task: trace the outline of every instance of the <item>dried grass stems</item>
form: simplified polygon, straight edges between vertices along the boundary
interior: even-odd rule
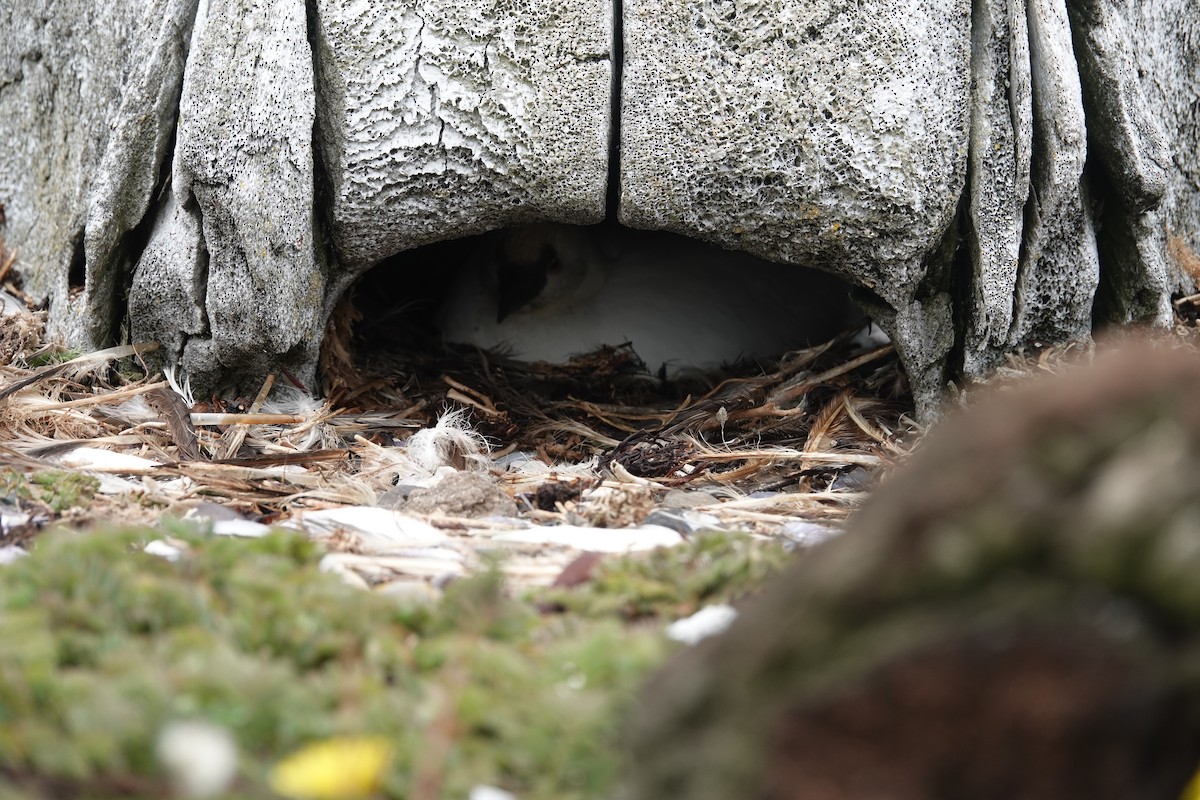
[[[757,509],[738,510],[738,526],[777,524],[796,518],[841,520],[856,504],[873,477],[908,450],[918,430],[908,417],[912,405],[892,346],[872,347],[850,331],[832,341],[789,354],[776,363],[741,364],[721,375],[697,375],[673,382],[649,374],[629,345],[603,348],[560,365],[522,363],[503,354],[448,346],[416,352],[373,352],[349,366],[333,369],[373,388],[355,395],[358,402],[423,403],[425,408],[455,407],[469,413],[472,426],[493,444],[492,456],[508,464],[501,478],[522,504],[523,514],[537,521],[599,521],[588,505],[612,492],[649,491],[661,504],[669,491],[707,492],[717,499],[703,504],[705,513],[736,509],[718,500],[770,492]],[[555,494],[545,486],[568,486],[577,489],[572,500],[548,504],[538,498]],[[355,348],[342,342],[329,345],[325,353],[354,354]],[[350,386],[333,382],[330,394],[350,396]],[[330,330],[352,335],[346,326],[335,322]]]
[[[334,318],[323,356],[325,399],[317,399],[271,376],[250,401],[197,400],[174,374],[155,374],[142,359],[156,344],[132,344],[87,354],[69,354],[45,341],[44,317],[10,295],[3,295],[4,363],[0,364],[0,468],[27,476],[50,469],[99,476],[101,493],[88,509],[71,513],[143,522],[209,500],[261,521],[281,521],[298,511],[384,503],[402,487],[429,486],[448,470],[486,474],[516,501],[517,514],[531,522],[615,527],[640,523],[658,507],[686,507],[728,526],[769,533],[796,519],[838,523],[860,503],[875,478],[909,451],[922,432],[911,420],[903,376],[891,346],[872,347],[850,333],[768,363],[672,382],[648,374],[629,346],[604,348],[563,365],[525,364],[502,355],[449,347],[424,347],[405,352],[363,351],[355,346],[352,322]],[[1032,349],[1000,365],[995,383],[1091,359],[1093,346],[1076,343]],[[445,512],[421,516],[440,530],[469,531],[498,524]],[[1182,314],[1178,333],[1166,346],[1195,346],[1195,322]],[[970,403],[974,389],[967,386],[960,401]]]
[[[805,540],[826,535],[861,503],[880,474],[906,455],[923,433],[910,417],[911,401],[895,352],[854,331],[770,362],[740,364],[718,375],[695,375],[672,381],[648,373],[631,346],[605,347],[561,365],[521,363],[505,354],[444,345],[418,333],[373,340],[357,332],[361,318],[352,303],[343,303],[331,319],[321,351],[321,399],[270,376],[249,400],[198,399],[173,373],[157,374],[143,359],[156,344],[132,344],[88,354],[70,354],[46,340],[44,313],[34,310],[10,279],[0,290],[0,543],[17,541],[9,521],[22,517],[22,542],[47,520],[154,523],[164,515],[214,509],[264,523],[297,521],[330,547],[331,568],[358,585],[431,580],[430,575],[461,574],[479,565],[482,552],[504,547],[509,579],[548,584],[578,555],[552,535],[599,528],[638,528],[600,533],[655,537],[648,520],[687,531],[716,527]],[[1092,345],[1072,344],[1033,348],[1002,363],[989,385],[1091,359]],[[100,490],[90,502],[67,503],[50,488],[27,490],[50,469]],[[1177,299],[1178,331],[1163,346],[1196,346],[1199,296]],[[451,475],[473,495],[440,499]],[[471,515],[476,507],[507,509],[485,518]],[[965,386],[959,402],[972,403],[976,387]],[[418,489],[436,499],[414,504]]]
[[[856,505],[871,477],[908,451],[914,435],[902,375],[891,346],[866,348],[849,334],[770,363],[744,364],[720,376],[700,375],[673,383],[648,374],[629,346],[604,348],[563,365],[523,364],[499,354],[444,347],[401,352],[359,352],[353,339],[354,317],[334,315],[322,356],[325,399],[316,399],[270,376],[248,404],[193,398],[189,387],[147,368],[142,358],[158,345],[139,343],[75,356],[45,342],[44,317],[7,296],[2,329],[20,334],[0,337],[0,467],[27,475],[40,470],[83,471],[103,478],[95,513],[134,519],[211,500],[259,520],[276,522],[299,510],[379,503],[400,485],[427,485],[446,469],[485,472],[517,500],[519,514],[536,523],[635,524],[682,491],[697,494],[697,509],[738,527],[765,528],[796,518],[839,521]],[[426,517],[444,526],[451,518],[436,514]]]

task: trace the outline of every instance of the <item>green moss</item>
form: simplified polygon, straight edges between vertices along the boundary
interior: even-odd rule
[[[60,350],[49,350],[33,357],[28,360],[28,366],[32,368],[37,368],[65,362],[83,355],[83,351],[75,349],[62,349]]]
[[[590,582],[573,589],[548,591],[538,595],[542,602],[557,605],[570,612],[591,617],[613,615],[631,619],[657,615],[671,618],[689,615],[704,605],[731,600],[750,592],[788,559],[787,551],[779,543],[763,543],[743,534],[710,532],[699,535],[683,546],[656,550],[649,554],[616,559],[601,564]]]
[[[43,505],[57,515],[70,509],[84,506],[94,498],[99,488],[99,480],[92,476],[76,472],[49,470],[29,476],[15,470],[0,470],[0,499],[17,506],[32,502]]]
[[[390,597],[356,590],[318,569],[321,551],[302,537],[277,533],[255,541],[216,537],[168,522],[169,534],[188,546],[175,563],[144,554],[144,544],[164,531],[130,530],[45,533],[32,555],[0,570],[0,796],[38,798],[81,793],[93,798],[166,796],[167,780],[154,756],[155,737],[170,720],[201,718],[229,729],[243,756],[237,797],[267,797],[266,781],[272,764],[302,745],[328,736],[372,734],[386,736],[396,747],[382,797],[408,797],[418,779],[444,797],[463,797],[479,782],[502,786],[525,799],[606,797],[614,787],[619,757],[618,729],[639,685],[671,648],[658,625],[628,624],[629,617],[668,619],[751,589],[784,555],[739,536],[706,536],[675,550],[615,560],[601,568],[591,585],[515,599],[506,591],[498,565],[451,585],[438,605],[402,605]],[[539,614],[545,594],[586,613]]]

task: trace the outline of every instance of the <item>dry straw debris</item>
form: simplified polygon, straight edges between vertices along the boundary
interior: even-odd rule
[[[49,470],[98,476],[99,495],[73,519],[153,522],[164,514],[204,516],[219,530],[247,531],[246,522],[303,526],[339,554],[359,558],[352,569],[367,585],[402,578],[426,581],[475,568],[479,551],[502,545],[510,553],[509,570],[546,584],[581,550],[619,550],[670,543],[706,526],[775,535],[800,519],[836,526],[858,504],[868,479],[905,452],[914,429],[906,420],[901,376],[889,345],[868,347],[848,336],[704,383],[676,386],[646,374],[629,347],[607,348],[561,366],[519,363],[492,354],[452,351],[355,355],[352,319],[331,323],[323,401],[271,375],[251,401],[197,400],[173,373],[157,374],[145,359],[158,345],[139,343],[87,354],[69,354],[44,340],[44,318],[11,295],[5,299],[5,331],[13,331],[0,372],[0,462],[25,477]],[[464,518],[462,509],[506,507],[444,496],[457,482],[446,482],[439,494],[429,488],[462,471],[489,483],[513,500],[514,515]],[[688,513],[654,517],[656,511],[678,508]]]
[[[912,421],[904,376],[887,340],[862,329],[769,362],[738,365],[724,373],[670,381],[648,374],[630,346],[605,347],[561,365],[520,363],[504,355],[421,341],[404,350],[373,347],[360,333],[362,319],[351,303],[336,311],[325,337],[321,363],[322,398],[296,386],[289,376],[271,376],[251,399],[193,398],[187,383],[149,367],[155,343],[137,343],[88,354],[69,354],[45,339],[44,313],[33,311],[10,280],[0,313],[0,468],[25,477],[50,470],[97,476],[100,494],[69,519],[154,522],[165,514],[203,516],[219,531],[300,523],[302,516],[318,511],[329,517],[320,535],[341,555],[412,560],[421,580],[430,580],[428,559],[445,559],[444,573],[470,571],[482,550],[504,545],[513,570],[526,569],[547,583],[558,574],[537,560],[566,564],[582,550],[617,549],[616,529],[643,531],[648,545],[711,527],[802,540],[814,532],[836,530],[880,474],[908,452],[922,432]],[[463,508],[507,508],[506,504],[460,502],[423,492],[458,471],[476,474],[514,501],[515,515],[462,517]],[[444,534],[443,552],[363,530],[351,512],[360,508],[417,521]],[[400,572],[355,567],[367,584],[386,582]],[[1012,366],[1014,371],[1046,368],[1049,350]],[[405,510],[414,491],[424,499]],[[407,521],[384,527],[407,530]]]
[[[522,363],[504,356],[425,341],[400,352],[366,346],[356,334],[357,312],[347,305],[331,321],[322,352],[323,399],[271,375],[252,400],[194,399],[189,386],[146,365],[156,343],[137,343],[86,354],[70,354],[46,339],[45,320],[10,281],[0,295],[0,464],[10,485],[52,472],[96,477],[97,497],[65,512],[50,512],[45,501],[29,516],[32,497],[0,497],[4,526],[52,520],[154,522],[166,514],[204,517],[218,533],[260,531],[279,523],[303,527],[320,512],[322,528],[309,530],[345,560],[330,565],[371,585],[400,579],[425,581],[473,570],[483,550],[505,549],[509,571],[546,584],[581,551],[617,551],[657,546],[709,527],[804,541],[836,531],[881,474],[910,450],[922,432],[912,421],[903,373],[887,340],[860,329],[769,363],[742,364],[726,373],[670,382],[647,373],[630,346],[607,347],[560,365]],[[1037,349],[1003,366],[999,378],[1044,371],[1090,357],[1090,347],[1070,345]],[[466,472],[479,476],[460,484],[483,498],[488,484],[513,501],[516,514],[480,517],[508,504],[449,497],[454,481],[430,493],[446,476]],[[1193,332],[1192,297],[1178,301],[1181,332]]]

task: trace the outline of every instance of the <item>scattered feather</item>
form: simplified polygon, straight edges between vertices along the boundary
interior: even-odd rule
[[[260,538],[267,535],[271,531],[271,527],[251,520],[241,519],[233,519],[229,520],[218,520],[213,523],[212,530],[213,535],[247,538]]]
[[[170,386],[161,386],[144,393],[145,401],[149,406],[167,426],[169,432],[181,455],[185,459],[194,461],[200,459],[201,455],[198,447],[196,431],[190,418],[190,410],[184,399]]]
[[[443,467],[450,467],[461,470],[470,467],[480,467],[486,464],[489,448],[486,438],[471,428],[466,410],[460,409],[446,412],[439,416],[435,425],[417,432],[409,438],[406,448],[409,458],[420,468],[431,474]]]
[[[189,408],[193,407],[197,405],[190,382],[190,378],[185,378],[183,382],[178,381],[178,373],[176,365],[171,364],[164,372],[163,376],[173,392],[180,397],[185,405]]]
[[[401,547],[426,547],[446,541],[447,536],[427,523],[401,513],[381,508],[360,506],[348,506],[340,508],[298,512],[284,525],[307,531],[311,535],[326,536],[341,535],[354,537],[356,549],[368,552],[384,552]]]
[[[119,346],[82,355],[63,362],[38,369],[31,374],[0,389],[0,401],[5,399],[25,388],[61,373],[76,378],[100,364],[106,364],[110,361],[151,352],[159,347],[157,341],[139,344]]]
[[[58,462],[65,466],[88,470],[129,474],[136,474],[148,471],[160,466],[160,462],[135,455],[88,447],[80,447],[57,457]]]
[[[215,534],[260,535],[276,524],[305,530],[330,548],[327,566],[363,587],[422,582],[429,585],[479,569],[481,550],[504,550],[503,572],[515,586],[550,585],[580,553],[635,551],[678,543],[701,528],[740,530],[805,541],[815,538],[797,528],[802,521],[833,531],[864,497],[845,476],[872,479],[911,446],[915,428],[902,417],[906,407],[882,396],[899,379],[894,355],[884,348],[862,354],[848,335],[712,383],[667,384],[643,372],[627,348],[604,348],[559,366],[522,364],[493,354],[464,353],[457,363],[409,361],[354,366],[355,379],[321,400],[284,381],[266,380],[247,409],[215,398],[199,405],[179,372],[138,374],[136,358],[154,343],[106,350],[47,367],[30,368],[24,359],[59,358],[62,349],[23,337],[0,370],[0,463],[29,474],[50,469],[87,471],[101,480],[95,502],[71,519],[123,517],[148,522],[203,502],[230,511],[229,518],[207,516]],[[466,513],[424,503],[425,515],[403,511],[415,488],[429,488],[465,469],[479,473],[516,504],[501,517],[464,518]],[[42,320],[15,310],[13,318],[40,332]],[[685,511],[664,508],[680,496],[700,499]],[[134,358],[116,370],[114,359]]]
[[[558,545],[572,548],[576,550],[607,553],[625,553],[675,546],[685,541],[678,532],[658,525],[645,525],[627,528],[600,528],[571,525],[539,526],[494,536],[492,541]]]
[[[178,561],[183,555],[185,551],[184,548],[174,545],[160,539],[149,541],[143,548],[143,552],[147,554],[157,556],[171,562]]]

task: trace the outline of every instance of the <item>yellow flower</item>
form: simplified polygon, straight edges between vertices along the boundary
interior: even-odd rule
[[[277,764],[272,771],[270,781],[272,790],[285,797],[297,800],[336,800],[365,797],[378,790],[390,757],[391,747],[388,741],[380,737],[344,737],[317,742],[293,753]]]
[[[1200,771],[1199,769],[1182,793],[1181,800],[1200,800]]]

